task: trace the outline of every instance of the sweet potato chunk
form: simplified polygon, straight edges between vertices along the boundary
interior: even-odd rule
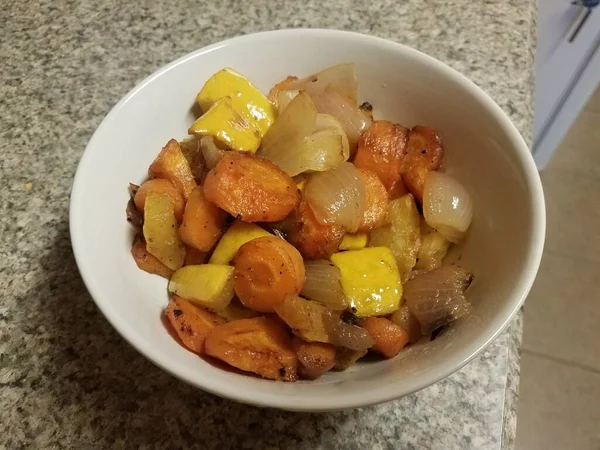
[[[361,137],[355,157],[354,162],[357,168],[372,170],[379,178],[385,187],[391,200],[407,193],[401,175],[402,168],[407,146],[408,130],[400,125],[385,121],[375,121]]]
[[[291,245],[282,239],[274,236],[266,236],[249,241],[241,246],[234,260],[235,268],[235,292],[242,303],[248,308],[261,312],[274,312],[274,306],[280,303],[288,296],[298,294],[303,286],[305,274],[304,264],[300,253]]]
[[[297,377],[297,357],[292,347],[291,339],[285,329],[281,327],[275,322],[265,317],[256,317],[258,318],[235,320],[213,328],[206,340],[206,353],[240,369],[258,374],[265,378],[287,381],[295,381]]]
[[[301,377],[307,379],[314,379],[318,378],[325,373],[333,368],[336,362],[336,349],[333,345],[319,342],[307,342],[295,336],[292,341],[293,347],[297,354],[299,365],[298,372]]]
[[[361,320],[361,324],[369,333],[376,343],[370,348],[388,358],[392,358],[408,343],[409,339],[408,332],[397,324],[383,317],[369,317]]]
[[[172,203],[175,216],[180,223],[183,218],[183,214],[185,206],[185,202],[182,196],[171,182],[165,179],[152,179],[143,183],[136,192],[134,199],[135,204],[138,210],[143,212],[147,195],[150,192],[166,195]]]
[[[136,235],[135,239],[134,239],[131,251],[133,257],[137,265],[140,269],[152,274],[156,274],[168,279],[171,277],[174,271],[163,264],[155,257],[148,252],[146,248],[146,243],[142,236]]]
[[[366,197],[365,204],[365,208],[361,222],[358,229],[359,232],[367,232],[379,227],[384,223],[387,214],[388,198],[388,194],[385,187],[375,173],[367,169],[358,169],[365,188]]]
[[[177,189],[186,200],[187,200],[192,191],[196,186],[193,174],[188,162],[185,157],[179,144],[175,139],[171,139],[162,150],[149,168],[149,174],[150,178],[161,178],[169,180]]]
[[[197,186],[192,192],[186,205],[183,217],[183,221],[179,231],[181,239],[188,245],[204,252],[210,251],[222,234],[227,216],[225,212],[206,199],[202,186]]]
[[[443,155],[443,150],[441,140],[434,129],[422,126],[415,126],[409,131],[408,138],[407,151],[402,168],[402,177],[406,186],[419,202],[422,202],[423,188],[426,176],[429,171],[436,170],[440,165]]]
[[[244,152],[231,152],[225,153],[214,169],[209,172],[205,180],[204,191],[207,199],[241,220],[247,222],[275,222],[283,219],[295,208],[299,201],[300,194],[292,178],[271,162],[261,157]]]
[[[225,323],[226,320],[207,310],[197,307],[187,300],[174,296],[171,299],[165,311],[165,315],[184,345],[193,352],[200,354],[204,354],[206,337],[215,326]]]
[[[296,247],[305,258],[310,259],[329,259],[330,256],[337,251],[342,240],[345,232],[343,227],[336,225],[321,225],[317,220],[311,207],[306,201],[302,200],[296,209],[283,223],[282,227],[290,243]]]

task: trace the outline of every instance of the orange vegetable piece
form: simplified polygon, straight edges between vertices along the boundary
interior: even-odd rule
[[[131,251],[133,257],[137,265],[140,269],[152,274],[156,274],[168,279],[173,275],[174,271],[169,268],[148,252],[146,248],[146,243],[142,236],[137,235],[134,239]]]
[[[317,220],[311,207],[306,201],[302,200],[296,209],[283,223],[283,228],[289,242],[307,259],[328,259],[333,253],[337,252],[345,231],[343,227],[336,225],[321,225]]]
[[[169,180],[176,188],[186,200],[187,200],[192,191],[196,186],[193,174],[188,162],[184,155],[180,145],[175,139],[171,139],[161,151],[149,168],[149,174],[150,178],[160,178]]]
[[[270,161],[255,155],[245,152],[230,151],[225,153],[219,162],[208,174],[205,180],[204,191],[207,199],[241,220],[247,222],[275,222],[283,219],[295,208],[299,201],[300,194],[292,178]]]
[[[388,121],[375,121],[360,138],[354,161],[356,167],[370,170],[376,174],[384,185],[391,199],[397,198],[407,193],[401,175],[402,168],[407,146],[408,130],[402,126]]]
[[[409,339],[408,332],[394,322],[382,317],[368,317],[360,321],[361,326],[367,330],[376,343],[370,349],[381,354],[387,358],[391,358],[398,354],[403,347],[408,343]]]
[[[316,379],[334,367],[336,363],[336,349],[333,345],[319,342],[307,342],[295,336],[292,341],[293,347],[297,354],[299,363],[298,372],[302,378],[311,379]]]
[[[184,266],[189,265],[198,265],[206,263],[209,255],[208,252],[203,252],[195,248],[190,246],[186,246],[186,252],[184,262]]]
[[[407,151],[402,168],[402,177],[406,186],[418,201],[422,202],[423,189],[426,175],[430,171],[436,170],[440,166],[443,155],[442,141],[434,129],[422,126],[415,126],[410,131],[408,135],[408,140]]]
[[[244,371],[253,372],[265,378],[286,381],[295,381],[297,377],[297,368],[298,362],[296,354],[293,350],[291,340],[286,330],[270,319],[265,317],[235,320],[213,328],[205,341],[206,353]]]
[[[359,172],[365,188],[366,197],[365,204],[365,208],[361,222],[358,229],[359,232],[368,232],[381,226],[384,222],[386,218],[388,207],[388,194],[385,187],[376,174],[370,170],[361,168]]]
[[[203,252],[209,252],[220,237],[224,228],[227,214],[212,203],[206,199],[202,186],[197,186],[192,192],[185,207],[182,224],[179,230],[180,237],[184,243]]]
[[[205,353],[205,341],[210,331],[218,325],[226,323],[226,320],[209,311],[203,309],[180,297],[175,296],[171,298],[165,311],[165,315],[184,345],[190,350],[201,355]]]
[[[250,241],[241,246],[234,259],[235,271],[235,291],[242,304],[253,310],[266,313],[274,312],[274,307],[285,300],[288,296],[298,294],[303,286],[305,275],[304,263],[301,255],[294,247],[282,239],[274,236],[265,236]]]
[[[139,211],[143,212],[146,198],[148,193],[156,193],[165,195],[172,201],[175,216],[178,222],[182,222],[185,205],[185,202],[181,194],[169,180],[163,179],[152,179],[145,182],[140,186],[135,195],[134,200],[136,206]]]

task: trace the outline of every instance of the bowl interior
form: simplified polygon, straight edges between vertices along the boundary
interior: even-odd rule
[[[176,376],[206,390],[245,402],[299,410],[327,410],[375,403],[404,395],[434,382],[456,370],[498,334],[519,307],[530,287],[539,263],[544,231],[543,199],[538,175],[523,141],[499,108],[470,82],[442,64],[411,49],[378,39],[349,33],[318,30],[294,30],[251,35],[217,44],[182,58],[144,81],[116,106],[95,133],[86,150],[77,173],[72,196],[71,227],[73,244],[80,271],[96,303],[117,330],[144,355]],[[169,138],[183,138],[194,119],[192,108],[195,96],[207,78],[222,67],[231,67],[245,75],[265,93],[277,81],[291,74],[303,76],[340,62],[356,63],[360,100],[372,103],[376,118],[394,121],[409,127],[419,124],[435,127],[443,138],[445,149],[444,166],[470,190],[474,198],[476,212],[468,239],[462,247],[455,250],[453,256],[475,273],[475,280],[467,295],[475,310],[472,316],[453,325],[435,341],[415,347],[390,361],[359,364],[345,372],[329,374],[314,382],[277,383],[224,371],[183,349],[168,333],[159,317],[167,302],[166,281],[138,270],[130,254],[132,232],[125,220],[128,182],[141,183],[149,165]]]

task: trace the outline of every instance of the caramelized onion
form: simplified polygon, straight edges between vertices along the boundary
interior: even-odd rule
[[[345,310],[348,306],[348,302],[340,284],[340,270],[329,261],[323,260],[305,261],[305,283],[300,294],[308,299],[316,301],[334,310]]]

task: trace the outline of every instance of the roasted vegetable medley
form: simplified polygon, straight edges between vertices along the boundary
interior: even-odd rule
[[[170,140],[149,167],[147,180],[139,186],[131,184],[126,218],[138,230],[131,251],[139,269],[167,278],[171,297],[164,313],[180,343],[195,354],[217,358],[239,369],[273,380],[315,379],[330,370],[345,370],[371,350],[386,359],[469,313],[471,307],[464,294],[474,277],[469,271],[455,265],[442,265],[449,247],[465,238],[473,213],[471,197],[459,181],[442,171],[443,144],[436,130],[422,125],[409,128],[383,120],[374,120],[370,103],[359,105],[354,64],[341,64],[301,79],[291,76],[274,86],[266,97],[243,76],[228,68],[215,73],[204,85],[195,100],[203,113],[189,128],[190,137],[182,141]]]

